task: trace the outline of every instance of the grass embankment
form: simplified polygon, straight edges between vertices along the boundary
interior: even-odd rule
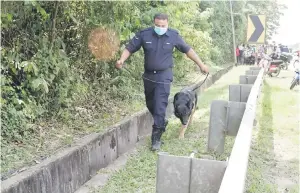
[[[293,75],[289,72],[283,72],[280,78],[266,78],[262,95],[260,108],[258,108],[258,127],[254,131],[249,163],[247,178],[247,185],[246,192],[253,193],[281,193],[285,192],[294,193],[299,193],[299,109],[299,86],[297,90],[289,91],[289,85]]]

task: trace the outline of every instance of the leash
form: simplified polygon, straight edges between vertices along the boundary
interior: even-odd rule
[[[207,73],[205,78],[201,84],[193,89],[192,91],[194,91],[200,87],[204,84],[209,75],[209,73]]]

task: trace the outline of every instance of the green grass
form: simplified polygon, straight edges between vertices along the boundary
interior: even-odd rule
[[[224,160],[229,156],[234,141],[232,137],[226,137],[225,151],[222,155],[217,155],[212,152],[206,152],[207,144],[207,138],[209,122],[209,111],[212,100],[228,100],[228,84],[237,83],[239,75],[244,73],[245,68],[235,68],[228,74],[214,85],[199,96],[199,100],[198,109],[195,114],[195,117],[191,126],[186,130],[185,139],[181,140],[178,139],[180,124],[179,120],[175,119],[170,120],[167,130],[163,135],[162,139],[164,142],[161,151],[167,152],[172,155],[184,156],[188,156],[191,152],[195,150],[198,152],[195,156],[199,158],[204,155],[209,155],[218,160]],[[146,193],[155,192],[156,176],[156,169],[157,153],[154,153],[149,150],[150,138],[148,137],[145,145],[138,148],[138,153],[131,156],[128,160],[124,168],[114,173],[106,185],[102,188],[93,192],[104,193],[113,193],[120,192],[125,193],[142,192]]]
[[[267,170],[271,168],[270,162],[267,161],[272,159],[274,157],[273,150],[274,149],[273,144],[273,122],[271,98],[271,87],[265,82],[263,92],[263,97],[261,105],[262,111],[261,115],[259,117],[260,129],[255,143],[251,150],[249,161],[248,178],[248,184],[247,192],[256,192],[267,193],[276,192],[277,188],[276,184],[272,182],[265,179],[264,175]]]
[[[286,187],[287,192],[298,192],[299,182],[299,161],[299,155],[291,149],[276,150],[275,145],[286,146],[283,141],[276,141],[286,139],[286,142],[290,142],[289,148],[294,148],[297,150],[299,146],[299,130],[295,129],[298,127],[297,115],[300,113],[297,107],[298,101],[298,96],[292,91],[288,91],[288,84],[283,83],[280,88],[280,83],[273,79],[265,82],[261,102],[261,107],[258,111],[258,117],[259,127],[254,133],[254,138],[250,154],[247,178],[247,185],[246,192],[249,193],[282,193]],[[281,151],[283,150],[287,150],[285,154],[289,152],[293,154],[295,158],[290,160],[279,161],[276,154],[284,153]],[[291,180],[294,185],[285,187],[277,183],[282,177]]]

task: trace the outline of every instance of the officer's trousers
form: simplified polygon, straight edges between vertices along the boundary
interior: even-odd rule
[[[156,83],[148,80],[144,78],[144,91],[146,100],[146,104],[148,109],[152,115],[154,120],[154,125],[152,126],[165,129],[164,127],[165,125],[165,120],[166,110],[168,103],[168,98],[170,94],[170,92],[171,84]]]

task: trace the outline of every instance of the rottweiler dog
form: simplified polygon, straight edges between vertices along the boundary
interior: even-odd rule
[[[180,130],[179,137],[181,139],[185,138],[184,137],[185,132],[188,126],[192,121],[193,115],[195,111],[197,104],[197,99],[198,101],[197,94],[194,90],[189,90],[191,89],[184,88],[179,92],[175,94],[173,103],[174,107],[174,113],[177,118],[179,118],[182,124],[182,126]]]
[[[192,122],[193,116],[197,106],[198,98],[196,90],[200,87],[201,87],[208,77],[210,73],[207,73],[205,78],[201,84],[192,89],[186,88],[184,88],[179,92],[174,95],[173,106],[174,104],[174,113],[176,117],[180,119],[182,126],[180,130],[179,137],[181,139],[185,138],[184,137],[185,132],[189,124]]]

